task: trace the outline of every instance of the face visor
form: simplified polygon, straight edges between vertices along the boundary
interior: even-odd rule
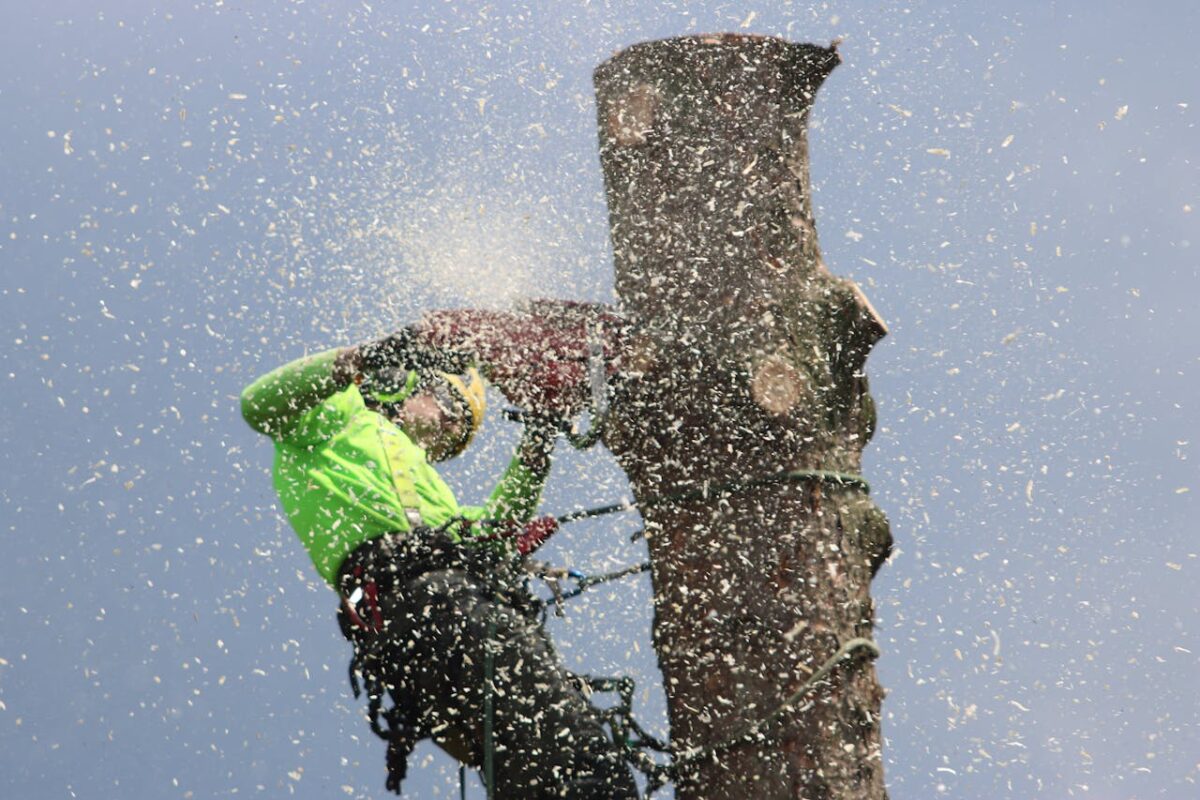
[[[432,397],[445,419],[460,422],[461,436],[449,449],[447,458],[461,453],[481,425],[486,409],[485,385],[476,368],[470,368],[462,375],[447,373],[423,373],[417,370],[402,370],[381,371],[367,378],[360,388],[365,399],[378,405],[380,412],[391,418],[397,417],[403,404],[414,395],[426,393]]]

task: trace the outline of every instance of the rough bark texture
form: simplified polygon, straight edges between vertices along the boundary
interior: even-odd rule
[[[799,468],[860,472],[861,450],[872,434],[875,413],[863,369],[867,352],[887,331],[854,283],[832,276],[821,261],[810,199],[806,123],[816,90],[838,61],[836,50],[764,38],[726,35],[682,38],[635,45],[597,68],[598,122],[621,309],[638,332],[604,440],[628,473],[638,499]],[[655,592],[654,636],[668,696],[672,739],[680,749],[718,742],[739,724],[765,716],[850,638],[871,635],[873,612],[868,583],[891,546],[887,521],[862,490],[809,480],[724,494],[645,510]],[[879,721],[882,692],[870,661],[847,663],[760,742],[743,745],[697,764],[679,781],[679,798],[884,798]]]

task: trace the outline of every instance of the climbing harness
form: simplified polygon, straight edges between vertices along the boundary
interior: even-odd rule
[[[487,575],[489,595],[528,615],[537,610],[528,600],[523,605],[508,596],[519,583],[519,576],[492,563],[496,557],[484,547],[472,552],[460,547],[448,534],[448,525],[437,529],[418,527],[398,535],[388,534],[370,539],[349,555],[338,573],[338,592],[342,599],[337,616],[343,634],[355,647],[349,667],[349,680],[355,699],[365,691],[368,701],[367,715],[371,730],[388,744],[386,789],[398,793],[406,776],[407,760],[417,743],[433,733],[405,684],[388,669],[403,660],[397,648],[405,647],[388,636],[382,599],[392,594],[398,586],[432,571],[455,568],[479,578]],[[491,798],[494,791],[493,701],[497,619],[491,616],[484,641],[484,751],[483,776]],[[392,706],[384,708],[389,697]]]

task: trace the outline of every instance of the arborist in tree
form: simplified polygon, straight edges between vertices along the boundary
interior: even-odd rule
[[[467,356],[420,344],[410,328],[381,340],[298,359],[258,379],[242,392],[242,412],[249,425],[275,440],[274,480],[283,508],[320,574],[340,594],[339,623],[355,650],[350,676],[357,696],[360,678],[369,696],[371,728],[388,741],[388,788],[398,793],[412,747],[427,736],[464,763],[482,768],[494,798],[637,798],[637,790],[629,768],[571,674],[563,668],[538,617],[520,562],[554,530],[553,525],[529,523],[539,502],[559,425],[555,418],[529,415],[516,455],[485,506],[462,507],[431,464],[462,453],[484,416],[484,384]]]

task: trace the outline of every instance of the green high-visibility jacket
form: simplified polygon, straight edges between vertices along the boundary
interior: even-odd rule
[[[254,429],[275,439],[274,484],[285,512],[322,578],[334,586],[341,562],[361,543],[386,533],[409,531],[415,521],[435,528],[459,516],[468,520],[501,519],[527,522],[537,509],[546,474],[532,471],[515,458],[484,506],[460,506],[450,489],[429,463],[424,451],[390,420],[366,407],[357,386],[339,390],[331,376],[337,349],[291,362],[256,380],[241,395],[242,415]],[[482,525],[472,525],[466,537],[487,533]],[[458,537],[458,526],[452,526],[451,535]]]

